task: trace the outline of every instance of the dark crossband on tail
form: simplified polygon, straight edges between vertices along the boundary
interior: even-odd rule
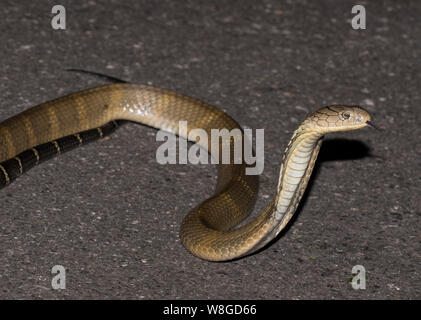
[[[0,163],[0,188],[3,188],[27,171],[38,164],[52,158],[57,155],[71,150],[77,147],[99,139],[108,135],[115,131],[117,127],[127,122],[122,120],[118,120],[116,121],[112,121],[101,127],[81,132],[39,145],[25,151],[12,158]]]

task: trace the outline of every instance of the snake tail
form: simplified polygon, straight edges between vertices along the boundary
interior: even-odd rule
[[[103,126],[93,129],[87,130],[38,145],[24,151],[14,157],[0,163],[0,189],[6,186],[12,182],[17,178],[35,166],[58,155],[74,149],[78,147],[92,142],[109,135],[115,131],[120,126],[125,122],[122,120],[116,120],[108,123]]]
[[[66,69],[66,71],[71,72],[81,73],[96,77],[102,79],[106,79],[104,80],[110,81],[114,83],[129,83],[128,81],[115,77],[101,73],[97,72],[80,69],[72,68],[68,69]]]

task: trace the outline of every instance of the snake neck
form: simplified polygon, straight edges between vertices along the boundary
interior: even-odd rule
[[[300,199],[297,199],[298,194],[301,197],[307,185],[312,170],[319,151],[319,145],[323,135],[312,131],[308,131],[300,126],[294,133],[284,153],[282,158],[276,197],[275,203],[277,214],[274,218],[278,219],[293,209],[295,210]]]
[[[294,133],[283,154],[280,169],[279,180],[276,193],[275,198],[267,207],[265,211],[266,215],[266,221],[268,221],[272,228],[253,250],[254,251],[259,249],[276,237],[279,233],[287,224],[293,216],[304,193],[313,169],[321,144],[323,138],[323,134],[308,130],[306,125],[302,124]]]

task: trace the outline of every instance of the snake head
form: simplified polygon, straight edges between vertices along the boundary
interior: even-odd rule
[[[358,106],[353,106],[335,105],[322,108],[318,110],[312,115],[308,119],[307,127],[313,130],[318,131],[323,134],[333,132],[354,130],[362,128],[368,125],[373,125],[371,122],[371,115],[365,110]]]

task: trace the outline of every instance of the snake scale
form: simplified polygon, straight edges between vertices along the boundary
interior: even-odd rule
[[[192,129],[199,128],[204,129],[210,138],[210,129],[232,129],[241,128],[232,118],[218,108],[198,100],[171,91],[144,85],[125,83],[106,85],[74,93],[36,106],[8,119],[0,124],[0,187],[4,187],[31,167],[48,158],[110,133],[117,124],[116,120],[130,120],[188,138],[188,134]],[[323,137],[326,133],[360,129],[370,124],[370,115],[361,107],[340,105],[321,108],[302,122],[291,138],[282,158],[276,196],[259,215],[246,224],[235,227],[249,215],[256,199],[258,187],[258,176],[245,174],[246,164],[227,163],[219,165],[218,182],[213,196],[194,208],[181,222],[180,237],[183,244],[192,254],[203,259],[214,261],[230,260],[247,255],[261,248],[275,237],[286,225],[293,215],[305,190],[317,157]],[[178,121],[187,121],[187,132],[179,132]]]

